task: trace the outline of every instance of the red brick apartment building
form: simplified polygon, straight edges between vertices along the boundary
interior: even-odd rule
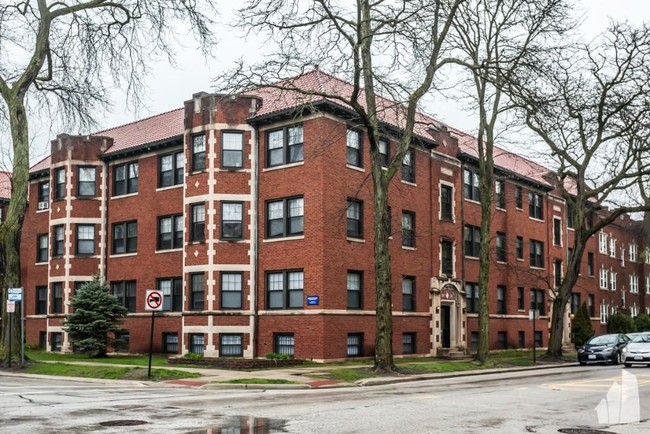
[[[98,273],[105,277],[112,291],[129,310],[120,351],[147,352],[150,316],[144,309],[146,289],[163,290],[165,310],[156,321],[154,351],[175,354],[202,353],[208,356],[259,357],[272,351],[320,361],[372,355],[375,331],[372,194],[367,136],[353,121],[352,110],[333,100],[301,97],[294,93],[265,89],[231,99],[201,92],[179,109],[87,136],[61,135],[51,142],[51,155],[31,168],[29,203],[22,239],[22,274],[26,306],[28,343],[57,351],[70,351],[71,345],[61,326],[75,288]],[[435,355],[448,348],[470,349],[477,341],[479,195],[474,139],[420,114],[412,148],[390,188],[393,274],[394,344],[395,354]],[[565,204],[550,180],[549,170],[519,156],[498,149],[490,307],[490,347],[495,348],[546,346],[552,290],[565,264],[572,235]],[[624,308],[635,314],[650,308],[650,265],[642,263],[636,223],[626,216],[590,242],[581,278],[566,314],[568,318],[580,302],[587,301],[596,330],[603,331],[609,313]],[[300,85],[349,93],[350,85],[316,70],[299,77]],[[400,126],[389,108],[384,114],[382,155],[390,160]],[[541,311],[535,336],[527,314],[532,305]]]

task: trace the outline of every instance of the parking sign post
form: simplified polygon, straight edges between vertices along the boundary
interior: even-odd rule
[[[147,290],[145,300],[145,311],[152,311],[150,334],[149,359],[148,366],[148,378],[152,377],[151,376],[152,354],[153,347],[154,329],[155,312],[163,310],[163,295],[162,291],[156,290]]]

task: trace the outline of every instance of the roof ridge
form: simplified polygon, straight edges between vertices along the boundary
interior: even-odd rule
[[[147,117],[143,118],[105,129],[91,133],[91,135],[99,135],[102,133],[113,130],[121,128],[141,122],[147,121],[176,111],[184,110],[184,106],[179,108],[173,109],[163,112]]]

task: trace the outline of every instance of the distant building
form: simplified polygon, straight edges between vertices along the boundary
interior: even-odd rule
[[[372,187],[366,131],[352,120],[355,115],[338,101],[267,89],[233,98],[199,92],[182,108],[87,136],[59,135],[51,144],[51,155],[31,168],[29,206],[22,235],[22,283],[26,290],[27,342],[54,351],[72,350],[61,325],[76,288],[97,273],[104,275],[113,293],[129,311],[118,351],[141,353],[148,351],[150,315],[144,309],[146,289],[162,289],[165,310],[156,321],[154,351],[175,354],[193,352],[213,356],[257,357],[273,352],[317,360],[331,360],[372,355],[375,339]],[[395,354],[435,355],[450,349],[466,349],[477,345],[479,198],[475,139],[420,113],[412,147],[390,188],[394,344]],[[547,346],[552,292],[564,270],[572,235],[567,207],[554,186],[549,170],[517,155],[498,149],[495,156],[497,178],[493,226],[493,260],[490,284],[490,348]],[[596,331],[604,331],[608,316],[618,308],[637,314],[650,308],[650,265],[641,260],[642,245],[636,223],[626,215],[589,242],[575,294],[566,309],[567,319],[582,301],[587,302]],[[380,151],[387,161],[395,154],[394,137],[400,135],[400,118],[387,100],[379,100],[385,136]],[[348,93],[350,85],[317,70],[297,78],[300,84]],[[527,315],[532,305],[541,311],[535,334]],[[570,339],[569,320],[564,338]]]

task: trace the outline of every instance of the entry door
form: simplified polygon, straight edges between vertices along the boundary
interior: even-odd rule
[[[442,345],[443,348],[450,348],[451,344],[451,306],[443,304],[441,307],[441,323]]]

